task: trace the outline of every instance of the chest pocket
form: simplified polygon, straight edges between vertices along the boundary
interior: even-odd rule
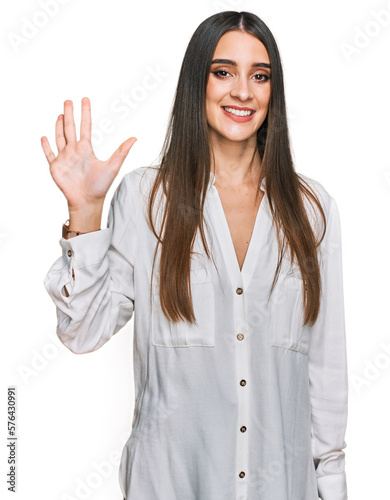
[[[278,281],[272,294],[270,300],[270,319],[271,345],[307,354],[309,347],[309,326],[302,326],[304,318],[303,301],[303,280],[295,276],[280,273]]]
[[[196,268],[192,264],[191,273],[191,290],[193,306],[197,324],[190,324],[184,321],[178,323],[174,323],[168,320],[162,311],[159,296],[158,275],[154,277],[152,290],[153,290],[151,318],[151,341],[153,345],[164,347],[194,347],[199,346],[214,347],[215,327],[214,292],[212,284],[210,272],[205,268]],[[150,286],[151,280],[151,270],[148,271]]]

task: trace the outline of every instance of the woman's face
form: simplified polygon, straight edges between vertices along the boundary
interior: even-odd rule
[[[220,38],[215,50],[206,89],[206,111],[210,137],[212,141],[223,139],[237,142],[251,140],[256,142],[257,132],[266,117],[271,93],[271,69],[262,65],[270,65],[269,57],[264,45],[255,37],[249,34],[236,31],[229,31]]]

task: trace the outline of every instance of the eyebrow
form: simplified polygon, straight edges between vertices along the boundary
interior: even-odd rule
[[[237,66],[237,65],[236,61],[228,59],[215,59],[210,63],[213,64],[228,64],[233,66]],[[263,67],[271,69],[271,65],[267,63],[263,62],[257,62],[252,64],[252,67]]]

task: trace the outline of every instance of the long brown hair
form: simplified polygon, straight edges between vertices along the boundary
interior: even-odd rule
[[[317,247],[324,237],[326,225],[325,216],[320,203],[305,181],[300,179],[294,168],[290,147],[285,101],[282,65],[276,41],[266,24],[255,14],[247,12],[226,11],[211,16],[199,25],[189,42],[182,64],[166,135],[160,155],[160,167],[150,193],[148,208],[148,224],[158,240],[153,262],[154,268],[159,245],[161,244],[159,293],[162,311],[171,322],[186,320],[193,324],[196,320],[192,305],[190,279],[192,245],[198,230],[207,256],[211,258],[203,227],[203,210],[210,177],[210,164],[211,160],[205,102],[206,87],[215,48],[222,35],[228,31],[239,30],[252,34],[263,43],[269,55],[272,70],[271,94],[267,116],[257,133],[257,148],[261,163],[260,183],[266,177],[266,193],[276,228],[279,252],[278,263],[269,296],[275,287],[284,253],[289,248],[291,260],[297,260],[305,287],[304,294],[304,324],[314,324],[318,316],[321,290],[321,277],[317,254]],[[318,207],[324,222],[324,230],[321,238],[317,241],[306,212],[301,193],[311,198]],[[152,217],[156,194],[162,183],[165,200],[165,207],[159,235],[157,234]]]

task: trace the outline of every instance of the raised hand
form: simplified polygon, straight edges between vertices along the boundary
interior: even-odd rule
[[[93,151],[91,143],[91,109],[89,99],[85,97],[82,101],[82,108],[80,132],[80,140],[77,142],[73,112],[73,103],[69,100],[64,101],[64,114],[59,115],[56,122],[56,143],[58,150],[57,157],[52,151],[46,136],[41,137],[41,144],[50,167],[50,172],[54,181],[64,194],[67,200],[70,214],[93,213],[94,209],[102,209],[105,197],[112,183],[119,171],[129,151],[137,139],[132,137],[123,142],[107,161],[98,160]]]

